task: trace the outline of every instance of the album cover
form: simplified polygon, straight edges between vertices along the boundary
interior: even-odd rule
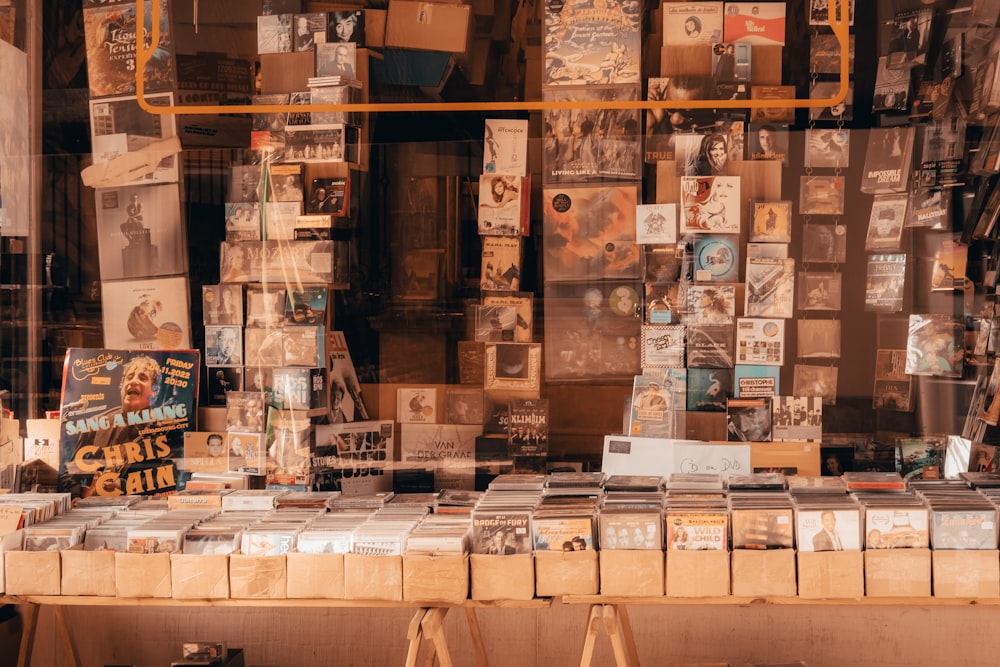
[[[105,345],[110,348],[134,350],[167,350],[186,349],[191,347],[189,292],[187,276],[174,277],[138,279],[123,281],[106,280],[101,282],[104,340]]]
[[[290,325],[329,325],[332,318],[332,306],[329,288],[325,285],[318,285],[298,284],[289,286],[285,291],[285,302],[283,323]]]
[[[296,239],[295,229],[298,223],[298,218],[302,214],[303,205],[301,199],[296,201],[268,201],[261,206],[260,229],[262,240],[292,241]]]
[[[453,387],[446,388],[445,423],[452,424],[480,425],[484,424],[484,400],[483,389],[477,388]]]
[[[291,162],[357,162],[358,129],[354,126],[334,123],[322,125],[306,125],[298,126],[290,125],[286,127],[285,138],[284,159]]]
[[[800,177],[800,191],[799,210],[802,215],[842,215],[844,211],[845,180],[843,176],[827,176],[814,175]]]
[[[779,201],[768,201],[754,202],[752,224],[750,235],[750,241],[760,243],[788,243],[791,238],[791,220],[792,214],[791,201],[783,200]]]
[[[734,321],[735,313],[736,285],[685,283],[683,293],[685,307],[683,311],[683,321],[689,325],[707,325],[730,324]]]
[[[879,56],[872,107],[872,111],[905,111],[909,108],[910,98],[910,67],[904,67],[894,68],[890,66],[890,56]]]
[[[685,510],[677,509],[667,511],[665,515],[666,537],[666,549],[694,551],[701,550],[728,550],[729,518],[727,511],[699,511],[695,509]]]
[[[542,346],[538,343],[488,343],[485,348],[485,367],[484,388],[488,390],[497,389],[526,390],[537,391],[540,387]]]
[[[752,52],[752,44],[727,41],[717,43],[712,45],[712,57],[714,92],[713,98],[725,100],[749,99]]]
[[[900,453],[900,473],[905,480],[926,479],[940,479],[944,477],[944,470],[947,436],[937,436],[925,435],[917,437],[898,438],[896,443]]]
[[[643,285],[645,290],[644,311],[644,322],[648,324],[669,324],[676,323],[683,318],[685,309],[680,292],[680,284],[676,282],[661,284],[647,282]]]
[[[520,288],[521,265],[521,237],[491,236],[483,236],[482,241],[482,267],[480,283],[480,289],[484,291],[516,291]]]
[[[913,375],[956,377],[962,377],[964,358],[964,322],[951,316],[939,314],[910,314],[908,327],[906,373]]]
[[[634,377],[630,405],[628,433],[633,436],[640,436],[674,438],[684,438],[684,412],[686,408],[686,397],[687,373],[683,368],[649,370]]]
[[[331,178],[312,178],[310,189],[311,194],[306,204],[306,214],[326,214],[336,217],[348,216],[350,203],[349,196],[350,179],[346,177],[335,177]]]
[[[797,354],[798,358],[841,358],[841,324],[839,320],[810,320],[798,319]]]
[[[825,106],[809,107],[809,120],[834,121],[853,121],[853,82],[848,82],[846,96],[839,102]],[[831,101],[839,97],[842,84],[838,81],[814,81],[810,83],[809,96],[810,100],[827,100]]]
[[[667,245],[643,245],[644,271],[644,283],[656,285],[665,285],[679,281],[681,277],[682,266],[685,262],[685,244]]]
[[[292,40],[292,14],[270,14],[257,17],[257,53],[260,54],[293,52]]]
[[[485,362],[485,346],[482,342],[467,340],[457,341],[459,369],[459,382],[464,385],[468,384],[482,386],[484,382]]]
[[[348,105],[362,103],[360,89],[350,85],[325,85],[323,86],[311,86],[311,104],[316,105]],[[362,125],[362,118],[359,112],[347,110],[331,111],[310,111],[310,125],[342,124],[355,125]]]
[[[675,168],[677,176],[720,176],[729,174],[728,162],[730,149],[729,144],[729,137],[725,134],[715,131],[708,133],[678,133],[674,139]]]
[[[787,166],[789,159],[788,151],[789,143],[789,132],[786,126],[769,122],[761,123],[750,122],[749,127],[749,137],[748,160],[763,160],[780,161]]]
[[[780,393],[780,367],[768,365],[750,364],[737,364],[734,368],[734,396],[740,398],[769,397],[777,397]]]
[[[586,84],[616,86],[639,83],[641,64],[641,14],[636,7],[623,0],[612,0],[599,9],[578,0],[570,0],[563,3],[546,3],[543,10],[544,34],[548,36],[543,45],[544,67],[542,81],[543,87]]]
[[[708,235],[696,237],[693,244],[693,276],[696,281],[703,282],[733,282],[739,279],[738,239],[737,235]]]
[[[643,324],[640,329],[641,361],[642,368],[684,368],[685,355],[685,329],[683,325],[649,324]]]
[[[246,326],[251,327],[280,327],[284,319],[286,300],[286,290],[282,287],[266,286],[254,284],[246,286]]]
[[[98,251],[101,279],[106,280],[142,278],[183,274],[187,272],[187,247],[185,230],[182,220],[178,184],[165,184],[103,189],[96,193]]]
[[[720,1],[663,3],[662,7],[663,21],[663,45],[676,47],[693,46],[709,46],[723,40],[723,8],[724,2]]]
[[[802,311],[840,311],[842,302],[842,274],[838,272],[810,272],[799,272],[798,276],[797,297],[797,308]]]
[[[397,388],[397,423],[437,423],[437,390],[432,387],[417,387],[413,388]]]
[[[903,226],[906,215],[907,195],[876,195],[873,202],[870,217],[865,249],[871,251],[899,250],[900,246]]]
[[[873,409],[890,410],[904,412],[909,412],[913,410],[913,387],[912,378],[906,376],[898,379],[875,379],[873,391]]]
[[[594,530],[594,519],[587,510],[581,510],[585,515],[534,515],[532,521],[534,534],[533,538],[535,551],[583,551],[595,549]]]
[[[226,238],[226,242],[253,241],[262,241],[260,204],[256,202],[226,202],[224,209]]]
[[[787,125],[795,122],[795,108],[791,106],[762,106],[752,108],[750,115],[750,123],[763,124]],[[751,90],[751,99],[765,101],[795,100],[796,95],[795,87],[783,85],[752,85]]]
[[[745,304],[744,313],[747,317],[792,318],[794,311],[795,259],[759,258],[747,259]]]
[[[286,126],[287,112],[253,112],[252,117],[251,131],[282,132]],[[285,105],[289,104],[289,94],[252,95],[251,100],[252,105],[266,106]]]
[[[817,397],[822,399],[824,405],[833,405],[836,401],[837,392],[838,370],[837,366],[822,366],[806,364],[795,364],[793,371],[793,392],[794,396]]]
[[[292,110],[289,111],[286,117],[286,130],[293,126],[306,126],[312,124],[311,112],[298,110]],[[291,106],[301,106],[310,105],[312,101],[311,94],[309,91],[290,92],[288,103]]]
[[[230,391],[244,391],[244,367],[206,367],[206,374],[208,405],[226,406],[226,394]]]
[[[639,344],[641,318],[636,310],[642,285],[638,281],[601,283],[591,282],[554,284],[546,283],[544,287],[544,313],[546,325],[544,330],[545,370],[547,379],[585,379],[601,377],[630,378],[641,371]]]
[[[885,128],[874,128],[869,131],[869,140],[861,183],[861,191],[869,194],[906,193],[909,185],[909,177],[912,166],[912,156],[915,133],[915,126],[893,126]]]
[[[837,36],[831,33],[814,34],[810,35],[810,71],[819,74],[839,74],[841,70],[841,60],[842,56],[840,44]],[[849,35],[848,74],[854,73],[855,35]]]
[[[555,108],[543,112],[542,146],[543,150],[543,182],[547,184],[560,183],[574,183],[611,179],[626,181],[640,180],[642,163],[640,156],[642,131],[638,109],[618,109],[602,107],[597,109]],[[608,104],[638,101],[640,93],[639,85],[613,87],[560,87],[543,91],[543,99],[548,102],[594,101]]]
[[[357,79],[357,52],[358,44],[352,42],[333,41],[317,44],[315,48],[316,56],[316,77],[338,76],[350,79]]]
[[[636,211],[636,242],[640,244],[673,244],[677,242],[677,213],[676,204],[668,203],[666,204],[638,204]]]
[[[998,446],[979,442],[972,442],[970,450],[969,468],[969,472],[976,473],[996,473],[1000,472],[1000,457],[998,457]]]
[[[141,108],[134,96],[90,100],[92,155],[94,164],[103,164],[128,153],[139,153],[155,142],[176,136],[176,123],[172,114],[152,114]],[[120,185],[137,185],[145,183],[172,183],[178,180],[178,155],[171,154],[163,158],[152,172]],[[146,95],[145,100],[150,106],[169,106],[173,104],[173,94]]]
[[[850,143],[851,134],[850,129],[840,128],[807,128],[805,132],[805,166],[812,168],[830,168],[843,169],[849,167]]]
[[[214,366],[243,366],[243,328],[237,325],[210,325],[205,327],[205,341],[206,349],[205,360],[207,365]]]
[[[795,513],[796,521],[797,549],[801,552],[849,551],[860,551],[862,547],[861,542],[861,511],[856,507],[845,509],[837,509],[832,506],[825,509],[812,509],[798,508]]]
[[[534,304],[533,294],[526,292],[509,294],[483,294],[482,299],[482,305],[489,307],[509,307],[514,309],[513,342],[533,342]]]
[[[356,421],[349,423],[317,424],[315,428],[316,445],[311,462],[311,468],[317,489],[327,491],[340,491],[345,497],[392,491],[393,485],[392,461],[396,458],[393,420],[378,420],[373,421]]]
[[[809,25],[822,25],[829,26],[831,23],[838,24],[842,23],[843,11],[841,0],[810,0],[809,9]],[[848,26],[854,25],[854,0],[848,0],[847,7]]]
[[[708,369],[704,368],[688,368],[687,373],[687,411],[725,412],[727,399],[733,395],[733,368]]]
[[[613,185],[609,186],[583,186],[547,187],[543,189],[543,271],[546,282],[561,281],[580,281],[602,279],[634,279],[640,277],[640,247],[636,242],[636,206],[638,202],[638,191],[636,185]]]
[[[934,263],[931,276],[931,291],[950,291],[964,289],[968,281],[966,277],[966,269],[969,251],[969,246],[960,242],[960,235],[956,234],[938,236],[931,242],[936,242],[936,247],[934,251]]]
[[[262,169],[260,165],[233,165],[230,170],[226,201],[233,202],[258,202],[260,198],[259,194],[265,186],[262,178]]]
[[[724,18],[724,40],[729,41],[736,41],[754,44],[783,46],[785,42],[785,2],[726,2]]]
[[[770,508],[736,509],[731,510],[732,532],[732,545],[734,549],[761,549],[794,548],[793,531],[793,508]]]
[[[229,470],[228,451],[225,433],[220,433],[193,431],[184,432],[184,451],[183,466],[186,471],[213,472],[224,472]]]
[[[921,187],[911,188],[907,209],[907,217],[904,227],[927,227],[933,229],[949,229],[951,222],[951,203],[952,191],[946,188],[936,187],[927,188]]]
[[[395,295],[403,300],[422,301],[434,300],[438,297],[442,266],[444,259],[444,249],[423,249],[417,250],[404,251],[402,261],[402,271],[394,272],[394,279]],[[515,272],[510,271],[512,278]]]
[[[933,9],[929,7],[917,9],[911,9],[897,12],[893,20],[892,31],[888,46],[888,67],[893,68],[909,69],[926,61],[927,51],[933,14]]]
[[[605,510],[598,513],[598,522],[601,536],[600,549],[662,550],[663,519],[659,511],[623,510],[610,511]]]
[[[331,289],[348,289],[350,282],[350,243],[346,241],[295,241],[273,240],[257,242],[223,242],[220,248],[220,280],[226,283],[271,282],[329,283]]]
[[[429,472],[433,476],[433,491],[447,489],[472,491],[475,487],[476,451],[476,438],[482,435],[482,425],[469,425],[426,423],[404,423],[400,426],[400,461],[403,469]]]
[[[137,28],[136,3],[123,2],[110,5],[90,5],[83,10],[83,29],[85,34],[88,83],[91,98],[119,95],[134,95],[136,91],[136,41]],[[151,42],[154,1],[145,0],[142,5],[144,48],[152,50],[144,74],[144,93],[172,90],[176,85],[176,67],[167,0],[160,0],[156,3],[159,13],[159,40],[154,49]]]
[[[847,230],[846,225],[807,224],[801,227],[802,233],[802,251],[804,263],[846,263],[846,240]]]
[[[497,174],[483,174],[480,178],[478,197],[478,231],[480,235],[499,236],[527,236],[529,223],[530,183],[529,177]]]
[[[67,352],[63,372],[60,407],[60,489],[78,495],[156,494],[183,489],[184,481],[179,474],[177,463],[183,455],[183,433],[191,429],[198,402],[200,355],[197,350],[160,350],[132,351],[113,349],[70,348]],[[127,456],[117,461],[106,460],[103,448],[135,443],[144,448],[142,456]]]
[[[680,234],[704,232],[738,234],[740,230],[741,199],[740,194],[740,176],[686,176],[681,178],[681,205]]]
[[[817,396],[806,397],[798,396],[775,396],[772,401],[773,429],[773,441],[821,442],[822,438],[822,398]]]
[[[941,550],[947,549],[966,550],[974,549],[983,550],[995,550],[997,545],[996,510],[992,505],[983,506],[979,504],[965,509],[943,507],[939,509],[931,506],[930,540],[932,549]]]
[[[517,311],[514,306],[492,305],[473,305],[475,327],[473,333],[473,340],[483,342],[515,342],[515,334],[517,326]]]
[[[246,366],[261,366],[268,367],[281,366],[283,357],[283,339],[282,328],[262,328],[248,326],[244,330]]]
[[[736,323],[736,364],[750,364],[780,366],[784,364],[784,345],[785,323],[784,319],[739,317]]]
[[[676,140],[678,136],[691,132],[702,134],[715,130],[717,118],[714,108],[683,109],[657,105],[646,111],[645,131],[646,137],[644,150],[645,162],[674,161],[676,156]],[[659,102],[712,99],[715,95],[715,85],[710,77],[677,76],[673,77],[656,77],[648,79],[647,98],[650,102]],[[740,157],[736,158],[731,155],[729,159],[742,159],[742,143],[738,143]],[[737,148],[737,142],[731,141],[730,148]]]
[[[770,442],[772,438],[772,415],[771,398],[767,397],[745,398],[727,398],[727,442]]]
[[[472,517],[471,554],[498,555],[531,554],[533,547],[533,538],[531,524],[532,510],[507,510],[473,509]]]
[[[507,174],[527,176],[528,121],[519,119],[494,119],[486,118],[485,122],[484,135],[484,151],[483,174]]]
[[[282,331],[282,366],[317,367],[323,366],[325,362],[325,341],[324,330],[323,326],[303,325],[297,326],[283,326]]]
[[[540,398],[526,398],[514,397],[509,400],[508,411],[508,451],[511,456],[544,456],[548,454],[549,414],[549,404],[548,399]]]

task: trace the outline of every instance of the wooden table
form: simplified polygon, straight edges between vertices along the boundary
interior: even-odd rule
[[[543,608],[551,606],[552,599],[472,601],[466,600],[459,603],[432,601],[397,601],[318,599],[246,599],[178,600],[170,598],[131,598],[79,596],[0,596],[0,603],[23,605],[24,620],[17,667],[30,667],[39,613],[41,606],[52,607],[55,619],[57,637],[67,660],[64,664],[74,667],[81,667],[81,663],[64,610],[68,606],[176,607],[180,608],[201,607],[234,608],[260,607],[275,608],[415,608],[416,612],[407,627],[408,650],[405,665],[411,667],[418,665],[422,648],[426,647],[422,664],[429,667],[437,661],[442,667],[452,667],[453,663],[447,645],[442,622],[452,608],[463,608],[466,617],[478,667],[489,667],[476,611],[485,608]]]

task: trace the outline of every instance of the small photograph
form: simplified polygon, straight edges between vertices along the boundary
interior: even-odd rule
[[[799,272],[798,277],[797,293],[798,301],[798,309],[804,311],[840,311],[842,302],[842,274],[835,272]]]

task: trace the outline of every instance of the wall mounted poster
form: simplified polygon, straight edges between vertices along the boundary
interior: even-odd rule
[[[60,415],[61,478],[63,490],[78,495],[162,494],[184,488],[177,462],[183,455],[184,432],[193,429],[197,399],[200,353],[194,350],[131,352],[126,350],[70,348],[65,358]]]

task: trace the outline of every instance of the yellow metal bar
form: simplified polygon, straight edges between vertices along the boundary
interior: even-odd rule
[[[176,115],[347,111],[366,113],[371,112],[451,112],[538,111],[556,109],[666,109],[679,107],[679,102],[664,100],[612,101],[561,101],[471,102],[381,103],[282,105],[188,105],[154,106],[145,101],[144,78],[145,68],[160,39],[160,15],[156,1],[152,10],[150,49],[144,48],[142,37],[145,20],[144,0],[136,0],[136,92],[138,104],[148,113],[160,115],[172,114]],[[682,107],[690,109],[714,108],[719,109],[792,108],[817,108],[836,105],[845,99],[849,91],[849,56],[848,1],[841,0],[839,21],[831,17],[830,24],[841,50],[839,88],[837,94],[828,98],[798,98],[787,100],[693,100],[684,102]]]

